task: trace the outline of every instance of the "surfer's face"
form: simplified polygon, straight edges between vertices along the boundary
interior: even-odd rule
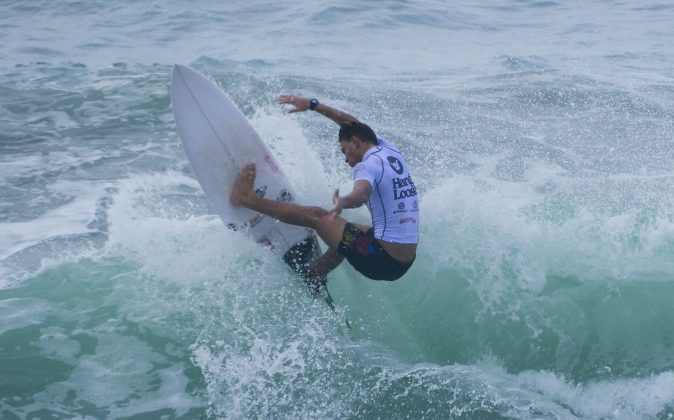
[[[339,141],[342,153],[344,154],[346,163],[353,167],[362,160],[362,154],[359,147],[360,141],[353,137],[352,136],[351,140],[341,140]]]

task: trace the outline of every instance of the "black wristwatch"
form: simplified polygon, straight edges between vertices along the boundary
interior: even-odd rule
[[[310,100],[310,102],[309,109],[313,111],[314,109],[315,111],[316,106],[319,105],[319,101],[316,99],[314,98]]]

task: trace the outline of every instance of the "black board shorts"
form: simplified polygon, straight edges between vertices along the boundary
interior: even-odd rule
[[[363,232],[351,223],[347,222],[344,229],[340,243],[338,245],[337,252],[345,257],[356,270],[368,278],[375,280],[396,280],[403,276],[413,264],[414,260],[407,263],[403,263],[390,256],[381,246],[374,236],[374,229],[370,228],[367,232]]]

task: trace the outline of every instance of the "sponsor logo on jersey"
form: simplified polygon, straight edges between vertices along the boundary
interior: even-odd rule
[[[399,175],[403,174],[404,168],[401,161],[396,158],[392,156],[388,156],[387,159],[392,169]]]
[[[397,206],[397,210],[394,211],[393,214],[405,213],[407,212],[406,207],[404,202],[399,202]]]
[[[413,197],[417,195],[417,191],[415,186],[410,175],[405,178],[393,178],[392,183],[393,184],[394,200],[397,200],[409,197]]]

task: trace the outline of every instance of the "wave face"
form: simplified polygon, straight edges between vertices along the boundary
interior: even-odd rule
[[[666,418],[674,416],[674,48],[671,42],[674,7],[637,1],[595,3],[543,1],[425,2],[242,2],[95,2],[4,2],[0,7],[0,366],[0,417],[193,418]],[[345,265],[330,275],[329,287],[339,309],[334,313],[312,296],[277,257],[222,225],[204,197],[177,138],[169,97],[171,64],[187,64],[208,75],[231,96],[270,145],[304,203],[330,207],[333,188],[348,188],[352,176],[336,144],[336,126],[314,114],[288,114],[273,99],[284,92],[311,96],[352,113],[398,145],[408,159],[421,199],[421,240],[416,263],[404,278],[392,283],[367,281]],[[367,211],[345,211],[346,219],[368,223]]]

